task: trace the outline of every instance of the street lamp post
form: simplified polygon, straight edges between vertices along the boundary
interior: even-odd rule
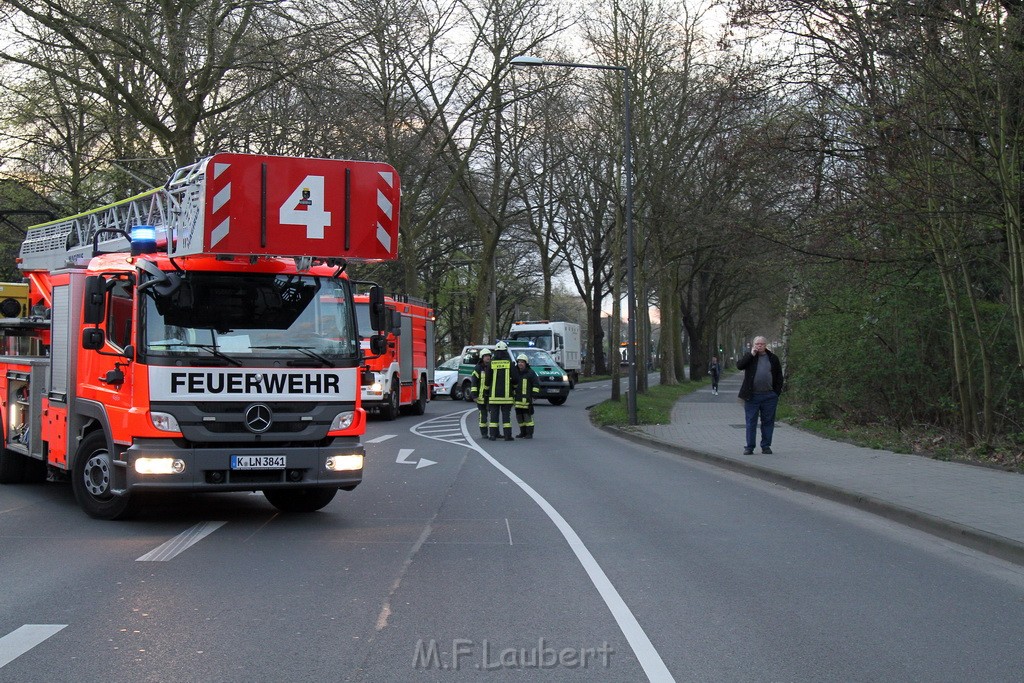
[[[619,71],[623,74],[624,122],[624,171],[626,178],[625,210],[627,263],[627,281],[628,377],[627,409],[629,425],[636,425],[638,421],[636,396],[637,388],[636,306],[634,262],[633,198],[631,136],[630,71],[629,66],[623,66],[546,61],[538,57],[523,55],[510,60],[511,65],[517,67],[541,67],[548,66]]]

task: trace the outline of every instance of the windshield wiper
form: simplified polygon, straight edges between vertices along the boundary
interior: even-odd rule
[[[227,362],[237,366],[243,366],[242,362],[225,354],[212,345],[186,342],[178,340],[159,340],[161,341],[148,343],[150,348],[158,346],[173,348],[194,348],[204,350],[209,352],[214,356]]]
[[[328,367],[335,367],[335,364],[327,358],[311,350],[312,347],[287,345],[274,345],[270,346],[253,346],[252,349],[279,350],[296,350],[310,358],[318,361]]]

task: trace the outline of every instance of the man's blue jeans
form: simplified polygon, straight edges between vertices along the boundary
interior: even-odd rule
[[[752,450],[755,446],[758,420],[760,416],[761,434],[761,448],[771,447],[774,428],[775,415],[779,397],[774,391],[756,393],[744,403],[746,423],[746,447]]]

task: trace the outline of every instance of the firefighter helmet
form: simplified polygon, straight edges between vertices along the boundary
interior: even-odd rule
[[[528,358],[525,354],[521,353],[516,358],[517,361],[522,361],[528,363],[526,364],[530,363]]]
[[[498,351],[506,351],[508,347],[506,343],[503,341],[499,341],[495,346],[495,350]]]
[[[492,356],[493,354],[492,350],[488,347],[485,347],[480,350],[480,356],[481,360],[484,356]]]

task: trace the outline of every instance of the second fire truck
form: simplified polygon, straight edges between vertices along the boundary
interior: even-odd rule
[[[387,341],[386,348],[379,354],[372,354],[369,348],[370,337],[377,331],[370,321],[370,299],[368,295],[356,295],[355,299],[358,319],[366,357],[366,366],[373,372],[373,382],[361,386],[362,405],[366,410],[374,409],[387,420],[395,420],[403,408],[416,415],[422,415],[430,398],[435,362],[435,314],[427,302],[402,295],[384,298],[384,304],[388,312],[384,331]]]

